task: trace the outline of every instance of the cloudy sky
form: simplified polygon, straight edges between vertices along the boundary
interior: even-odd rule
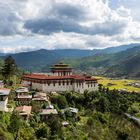
[[[59,49],[68,48],[87,49],[102,48],[115,46],[125,44],[136,43],[140,43],[140,0],[4,0],[0,0],[0,52],[9,53],[34,50],[41,49],[41,48],[48,49]]]

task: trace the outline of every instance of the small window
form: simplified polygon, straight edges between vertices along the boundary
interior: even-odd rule
[[[63,85],[65,85],[65,81],[63,81]]]
[[[53,86],[55,86],[55,82],[53,82]]]
[[[69,81],[67,81],[67,85],[69,85]]]
[[[61,85],[61,81],[59,81],[59,85]]]

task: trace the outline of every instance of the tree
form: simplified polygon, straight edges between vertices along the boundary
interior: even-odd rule
[[[30,127],[30,125],[25,121],[21,122],[23,123],[22,126],[19,131],[18,136],[18,140],[36,140],[36,136],[35,133],[34,128]]]
[[[121,140],[127,140],[129,136],[126,132],[122,132],[118,130],[117,134],[118,132],[118,139]]]
[[[19,129],[22,127],[22,123],[19,115],[18,112],[13,112],[10,118],[10,123],[8,127],[9,133],[10,131],[13,135],[15,139],[15,140],[19,139],[18,138]]]
[[[94,122],[93,118],[91,116],[87,121],[87,125],[91,128],[93,126]]]
[[[2,70],[2,75],[5,83],[8,85],[12,86],[13,84],[13,82],[17,81],[17,79],[16,75],[18,74],[17,67],[15,63],[15,60],[10,56],[6,57],[6,59],[4,60],[4,64]]]
[[[58,96],[58,104],[59,108],[64,108],[68,106],[67,100],[66,100],[65,96]]]
[[[6,128],[3,130],[1,127],[0,130],[0,140],[14,140],[14,139],[11,133],[7,132],[7,130],[5,130]],[[1,124],[0,123],[0,125],[1,125]]]
[[[52,114],[51,114],[48,119],[47,123],[51,130],[51,135],[56,135],[54,134],[61,136],[62,134],[62,124],[60,120],[57,116],[55,116]]]
[[[43,125],[41,126],[37,129],[35,133],[37,138],[37,139],[44,138],[49,138],[50,136],[50,130],[48,126],[47,125]]]
[[[57,96],[52,96],[51,101],[52,103],[57,104],[59,108],[66,108],[68,105],[68,103],[65,96],[61,95]]]
[[[100,100],[97,102],[97,109],[102,112],[110,111],[109,110],[109,102],[107,98],[102,96],[98,99]]]
[[[17,67],[15,63],[15,60],[10,56],[8,56],[4,61],[4,65],[2,71],[3,76],[6,78],[10,77],[10,76],[14,75],[17,69]]]

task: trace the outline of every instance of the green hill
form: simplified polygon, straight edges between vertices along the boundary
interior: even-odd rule
[[[44,72],[47,69],[43,67],[47,66],[47,67],[57,62],[58,61],[62,60],[68,58],[66,59],[70,59],[72,58],[76,59],[80,58],[81,59],[82,57],[86,57],[95,56],[94,59],[97,60],[95,65],[96,67],[100,65],[100,64],[104,64],[105,61],[106,63],[106,58],[105,60],[103,59],[110,56],[107,55],[111,53],[113,54],[126,50],[129,48],[134,48],[132,47],[137,46],[140,44],[128,44],[130,45],[125,45],[114,47],[102,49],[85,50],[75,49],[65,49],[47,50],[43,49],[29,52],[25,52],[13,54],[11,54],[14,59],[15,59],[18,66],[24,69],[31,71],[40,71],[42,68]],[[4,54],[0,56],[2,58],[4,58],[6,54]],[[98,62],[101,58],[101,62],[99,64]],[[100,54],[103,57],[99,58]],[[84,67],[88,67],[88,65],[85,65]],[[90,62],[92,63],[92,57]],[[83,67],[81,64],[80,68]],[[105,55],[106,57],[103,56]],[[89,59],[88,57],[87,59]],[[84,60],[86,61],[86,59]],[[86,62],[84,63],[86,64]],[[89,65],[90,67],[90,64]]]
[[[82,70],[82,71],[94,74],[100,75],[104,75],[112,77],[123,77],[121,76],[130,77],[140,77],[140,47],[138,46],[133,48],[113,54],[104,54],[96,55],[89,57],[85,57],[81,59],[72,59],[70,60],[66,59],[65,62],[67,62],[71,64],[72,66],[78,70]]]
[[[12,57],[16,60],[16,64],[20,67],[26,70],[34,72],[45,72],[49,70],[49,66],[60,61],[63,61],[69,64],[75,69],[79,72],[85,72],[96,75],[102,75],[114,77],[123,77],[121,76],[130,77],[140,77],[140,61],[139,63],[140,57],[140,45],[138,44],[129,44],[131,45],[126,45],[115,47],[108,48],[104,49],[84,50],[74,49],[69,49],[51,50],[47,50],[43,49],[35,51],[18,53],[16,54],[12,54]],[[1,56],[1,58],[5,58],[5,56]],[[138,47],[133,47],[136,45]]]

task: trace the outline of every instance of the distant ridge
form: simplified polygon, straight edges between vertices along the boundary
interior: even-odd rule
[[[140,78],[140,45],[139,47],[135,47],[130,49],[128,49],[125,51],[118,53],[118,56],[117,55],[117,53],[115,57],[116,57],[120,57],[119,58],[118,64],[114,65],[109,68],[108,69],[105,73],[105,75],[112,77],[116,77],[116,76],[120,77],[122,76],[129,77],[133,77]]]
[[[79,59],[71,59],[67,60],[67,59],[64,61],[68,62],[74,67],[78,70],[81,70],[90,73],[99,75],[103,75],[111,77],[127,77],[125,78],[131,77],[140,78],[140,46],[135,46],[137,47],[130,48],[126,50],[112,54],[103,54],[86,57]]]
[[[94,60],[99,54],[98,58],[101,55],[105,55],[109,56],[110,54],[114,54],[119,52],[124,51],[135,46],[136,46],[140,45],[140,44],[136,43],[138,44],[133,44],[125,45],[114,47],[102,49],[85,50],[75,49],[64,49],[48,50],[42,49],[34,51],[11,54],[16,61],[17,65],[26,70],[33,71],[39,71],[43,69],[47,66],[49,66],[61,60],[68,59],[76,59],[80,58],[80,59],[84,57],[91,57],[93,56]],[[3,55],[0,57],[3,58]],[[106,60],[103,57],[104,61]],[[85,66],[89,67],[87,65],[87,64]]]

